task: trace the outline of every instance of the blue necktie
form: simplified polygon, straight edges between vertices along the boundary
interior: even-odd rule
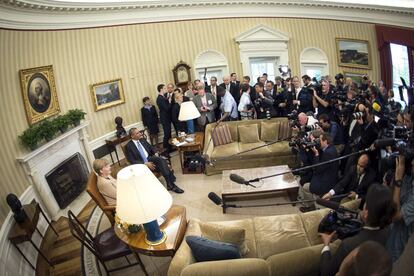
[[[136,143],[137,147],[138,150],[145,164],[146,163],[148,162],[148,160],[145,155],[142,145],[137,141]]]

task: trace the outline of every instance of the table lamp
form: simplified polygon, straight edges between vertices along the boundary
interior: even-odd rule
[[[119,218],[129,224],[143,224],[146,234],[145,240],[148,245],[158,245],[164,242],[167,237],[165,232],[160,230],[157,220],[160,216],[164,215],[170,208],[172,204],[172,197],[165,188],[146,165],[140,164],[125,167],[117,173],[117,204],[116,211]]]
[[[180,110],[178,118],[181,121],[187,121],[187,122],[197,118],[201,116],[200,113],[195,105],[192,101],[189,101],[181,103],[180,108]],[[194,129],[192,129],[192,132],[189,128],[189,133],[194,133]]]

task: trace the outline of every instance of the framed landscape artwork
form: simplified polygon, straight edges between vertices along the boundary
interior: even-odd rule
[[[56,89],[53,69],[53,65],[45,66],[20,70],[19,72],[22,91],[24,105],[27,119],[29,124],[31,125],[49,117],[59,113],[60,109]]]
[[[337,51],[338,61],[339,66],[361,68],[368,69],[372,68],[371,67],[370,46],[368,41],[362,40],[349,39],[341,38],[336,38]]]
[[[348,72],[344,71],[343,76],[344,74],[344,79],[348,78],[348,77],[352,79],[353,82],[358,84],[358,87],[360,87],[362,83],[362,77],[367,74],[365,74],[350,72]]]
[[[124,90],[123,92],[122,79],[117,79],[101,82],[90,85],[90,91],[93,103],[94,103],[95,111],[97,111],[117,105],[125,103]]]

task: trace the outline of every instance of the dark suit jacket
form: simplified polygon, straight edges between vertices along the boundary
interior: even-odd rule
[[[126,144],[125,149],[125,151],[126,157],[129,163],[134,164],[144,164],[144,162],[133,140],[131,140]],[[141,144],[147,152],[148,153],[148,157],[154,155],[155,151],[153,147],[144,139],[139,140]]]
[[[141,109],[141,114],[143,123],[145,127],[147,127],[150,133],[151,134],[155,134],[159,132],[158,125],[159,121],[157,112],[154,106],[152,106],[149,111],[147,108],[143,107]]]
[[[354,249],[366,241],[375,241],[385,246],[388,236],[387,230],[383,229],[379,230],[372,230],[362,229],[358,234],[352,237],[344,239],[339,247],[336,252],[334,256],[332,256],[330,251],[326,251],[322,254],[321,259],[321,276],[331,276],[335,275],[338,271],[340,266],[342,262],[349,253]]]
[[[231,81],[230,86],[230,93],[233,97],[238,105],[240,101],[241,96],[240,91],[240,82],[232,83]]]
[[[347,171],[343,178],[335,185],[333,189],[336,194],[348,193],[352,191],[356,192],[358,195],[364,199],[368,189],[373,182],[374,184],[376,177],[376,173],[372,169],[368,168],[367,169],[363,178],[362,179],[360,184],[358,186],[358,181],[356,169],[356,165],[351,167],[351,169]]]
[[[187,131],[186,122],[180,121],[178,120],[180,110],[180,106],[178,103],[174,103],[171,108],[171,119],[177,131],[184,132],[186,132]]]
[[[159,109],[161,123],[165,124],[166,123],[171,123],[171,105],[166,97],[159,95],[158,96],[156,102]]]
[[[301,101],[300,102],[300,104],[298,107],[298,113],[302,112],[306,113],[310,111],[314,111],[312,99],[312,95],[305,86],[304,88],[302,88],[297,96],[297,100]]]
[[[328,192],[335,185],[337,181],[338,169],[338,161],[315,167],[310,185],[310,190],[313,194],[322,195]],[[333,145],[329,145],[325,150],[326,151],[321,151],[318,157],[313,157],[312,163],[315,164],[334,159],[338,157],[338,154],[335,147]]]

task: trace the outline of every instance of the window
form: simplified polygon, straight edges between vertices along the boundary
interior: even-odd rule
[[[403,93],[404,99],[401,99],[398,87],[402,85],[402,82],[400,78],[403,78],[409,86],[409,73],[408,52],[407,47],[402,45],[394,44],[390,44],[392,60],[393,87],[395,98],[396,100],[408,102],[407,92],[404,88]]]
[[[194,62],[195,76],[197,78],[204,82],[203,77],[207,68],[206,76],[208,85],[210,85],[210,78],[214,75],[217,79],[217,83],[221,83],[224,76],[228,74],[228,65],[227,60],[223,54],[213,49],[209,49],[204,51],[197,55]]]
[[[258,57],[254,57],[256,58],[251,58],[249,59],[251,75],[251,79],[250,84],[253,85],[257,82],[257,78],[263,75],[263,73],[267,73],[268,75],[268,80],[270,80],[274,81],[277,62],[276,61],[276,57],[264,57],[262,58]]]
[[[314,77],[320,80],[322,76],[326,76],[329,72],[327,55],[321,49],[317,48],[310,47],[303,50],[300,56],[301,70],[301,75],[307,75],[312,78]]]
[[[207,68],[206,76],[207,80],[207,84],[210,85],[210,78],[213,77],[213,76],[217,78],[217,82],[218,84],[221,83],[224,76],[223,72],[224,72],[226,68],[224,67],[211,67]],[[204,83],[204,82],[203,78],[205,73],[205,69],[197,69],[197,73],[196,77]]]

